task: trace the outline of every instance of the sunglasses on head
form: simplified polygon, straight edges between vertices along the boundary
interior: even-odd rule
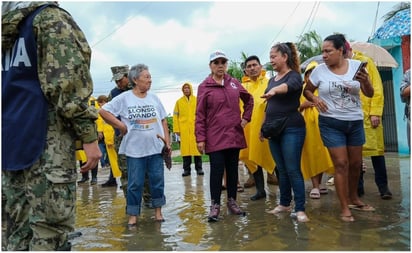
[[[212,61],[215,65],[222,64],[222,65],[226,64],[227,60],[223,59],[221,60],[216,60]]]

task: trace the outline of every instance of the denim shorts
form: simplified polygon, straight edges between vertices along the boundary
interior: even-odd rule
[[[331,147],[354,146],[362,146],[365,142],[365,135],[364,131],[363,120],[347,121],[340,120],[330,117],[326,117],[319,115],[319,127],[321,136],[323,143],[326,147]]]

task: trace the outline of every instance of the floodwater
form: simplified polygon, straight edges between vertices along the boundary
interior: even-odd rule
[[[248,215],[241,217],[228,214],[226,206],[222,205],[220,221],[208,224],[207,217],[210,203],[209,186],[209,163],[204,164],[205,176],[197,176],[192,168],[192,176],[182,178],[182,164],[174,164],[171,171],[165,170],[165,192],[167,204],[161,209],[166,222],[160,223],[153,221],[154,210],[144,207],[136,228],[130,229],[126,226],[128,218],[125,212],[125,201],[122,190],[118,187],[103,188],[99,185],[84,184],[78,186],[76,232],[81,232],[82,235],[72,240],[72,250],[79,251],[196,251],[200,250],[215,251],[221,250],[234,251],[385,251],[410,251],[410,156],[402,157],[394,153],[388,153],[386,159],[390,188],[394,196],[392,200],[381,200],[374,179],[374,173],[369,158],[365,159],[367,170],[365,177],[365,195],[363,201],[375,207],[375,212],[352,211],[356,221],[352,223],[345,223],[339,219],[340,211],[334,186],[329,186],[329,194],[321,196],[321,200],[314,200],[307,197],[306,212],[310,219],[309,223],[298,223],[288,214],[274,215],[264,212],[275,207],[279,200],[278,186],[266,185],[267,196],[266,200],[250,201],[249,197],[255,193],[254,187],[238,194],[238,202]],[[243,166],[239,166],[240,182],[244,183],[248,177],[247,171]],[[99,184],[105,182],[108,177],[108,170],[100,170],[99,175]],[[226,191],[222,192],[222,203],[226,203]],[[306,186],[308,193],[311,185],[307,180]]]

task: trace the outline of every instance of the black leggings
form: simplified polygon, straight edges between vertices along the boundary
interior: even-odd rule
[[[239,153],[240,149],[236,148],[230,148],[232,149],[227,149],[209,153],[210,165],[210,192],[212,205],[216,204],[220,205],[220,200],[222,189],[222,181],[225,168],[226,170],[226,176],[227,198],[232,198],[236,200],[237,189],[238,175],[238,169]]]

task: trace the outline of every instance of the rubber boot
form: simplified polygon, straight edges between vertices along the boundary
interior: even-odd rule
[[[92,178],[91,183],[92,185],[97,184],[97,177],[98,169],[98,165],[96,165],[95,168],[94,167],[91,171]]]
[[[382,156],[372,156],[371,159],[372,163],[375,173],[375,183],[377,186],[380,193],[381,198],[386,200],[392,198],[392,194],[389,189],[388,185],[387,172],[385,158],[382,154]]]
[[[202,160],[201,156],[194,156],[195,166],[196,172],[197,170],[197,175],[204,175],[204,172],[202,168]]]
[[[264,177],[262,168],[259,165],[257,170],[253,175],[255,182],[256,190],[257,190],[256,194],[250,197],[250,200],[254,201],[257,200],[264,198],[266,198],[266,194],[264,186]]]
[[[190,168],[192,157],[190,156],[185,156],[181,157],[183,158],[183,166],[184,172],[182,174],[183,178],[184,177],[191,175],[191,168]]]

